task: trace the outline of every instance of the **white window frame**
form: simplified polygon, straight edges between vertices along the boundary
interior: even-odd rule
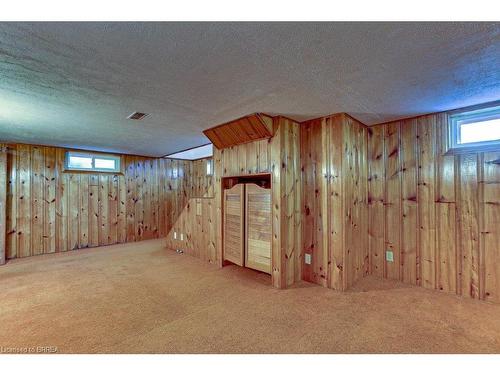
[[[496,102],[497,103],[483,105],[461,110],[457,110],[450,113],[448,119],[448,132],[449,142],[448,153],[482,152],[485,151],[500,150],[500,139],[486,141],[463,143],[460,142],[460,125],[496,119],[500,119],[500,103]]]
[[[116,174],[121,172],[121,157],[118,155],[107,154],[103,154],[88,152],[66,151],[65,156],[65,170],[70,171],[82,171],[93,172],[108,173],[112,173]],[[70,156],[79,157],[92,158],[92,168],[69,167],[69,160]],[[115,161],[115,169],[96,168],[95,165],[95,159],[111,160]]]

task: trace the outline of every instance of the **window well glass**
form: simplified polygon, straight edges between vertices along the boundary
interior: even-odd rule
[[[500,140],[500,118],[489,120],[479,122],[461,123],[459,126],[459,136],[458,143],[461,144]]]
[[[85,169],[91,169],[92,167],[92,158],[90,157],[76,156],[69,155],[68,167],[70,168]]]
[[[95,168],[100,169],[107,169],[114,170],[116,167],[116,161],[111,159],[103,159],[95,158]]]

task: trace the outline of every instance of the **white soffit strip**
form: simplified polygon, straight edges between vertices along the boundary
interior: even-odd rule
[[[190,160],[194,160],[208,157],[212,157],[213,153],[213,145],[208,143],[207,145],[201,146],[187,150],[168,155],[165,156],[168,158],[181,159]]]

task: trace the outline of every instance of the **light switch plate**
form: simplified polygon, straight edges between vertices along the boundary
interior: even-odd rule
[[[180,240],[183,241],[183,233],[181,233],[180,236]]]
[[[177,232],[174,231],[173,235],[174,239],[177,239]]]
[[[305,264],[306,264],[310,265],[312,261],[312,259],[311,254],[306,253],[305,256]]]
[[[386,261],[390,262],[394,262],[393,253],[393,251],[389,250],[387,251],[386,252]]]

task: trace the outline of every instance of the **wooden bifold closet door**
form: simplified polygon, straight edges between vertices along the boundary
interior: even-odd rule
[[[250,183],[246,184],[245,201],[246,206],[245,215],[245,236],[246,240],[245,255],[245,266],[251,268],[267,273],[271,273],[271,247],[272,239],[271,206],[271,190],[262,188],[254,184]]]
[[[244,263],[244,206],[244,184],[238,184],[229,189],[224,190],[224,203],[223,208],[224,212],[223,233],[223,259],[243,267]]]

